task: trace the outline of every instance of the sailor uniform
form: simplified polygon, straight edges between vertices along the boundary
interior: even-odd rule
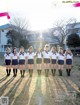
[[[6,65],[8,66],[11,65],[11,53],[5,53],[4,56]],[[10,68],[6,68],[7,77],[8,76],[10,76],[11,70]]]
[[[64,58],[65,58],[64,54],[58,53],[58,63],[59,65],[63,65],[64,63]]]
[[[11,53],[5,53],[4,56],[6,65],[10,65],[11,63]]]
[[[41,54],[43,54],[44,62],[45,63],[50,63],[50,59],[51,55],[49,51],[47,51],[49,52],[45,51]]]
[[[65,55],[66,59],[66,64],[68,65],[72,65],[72,61],[73,55],[71,54],[67,54]]]
[[[27,55],[28,60],[28,64],[34,64],[34,56],[35,56],[34,52],[28,52]]]
[[[56,61],[58,55],[55,51],[55,53],[51,52],[51,58],[52,58],[51,62],[52,64],[56,64],[56,63],[57,59]]]
[[[41,64],[42,62],[42,53],[41,52],[37,52],[36,55],[37,58],[36,61],[37,64]]]
[[[23,53],[21,52],[18,54],[19,58],[19,64],[25,64],[26,53],[24,51]]]
[[[18,53],[12,53],[12,65],[18,65]]]
[[[73,54],[68,54],[70,53],[66,54],[65,53],[66,63],[68,65],[72,65],[72,62]],[[67,75],[70,76],[71,68],[66,68]]]

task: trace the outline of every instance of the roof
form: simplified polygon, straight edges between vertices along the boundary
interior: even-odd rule
[[[0,30],[5,29],[7,29],[11,27],[11,25],[10,24],[7,24],[0,26]]]

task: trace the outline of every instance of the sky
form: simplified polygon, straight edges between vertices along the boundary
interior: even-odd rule
[[[49,28],[52,28],[53,27],[53,23],[54,23],[59,20],[62,19],[66,19],[68,20],[70,18],[76,18],[78,22],[79,20],[80,22],[80,7],[75,8],[74,6],[73,8],[73,3],[62,3],[62,0],[5,0],[0,0],[0,12],[3,12],[8,11],[11,17],[11,21],[14,17],[27,18],[25,19],[29,21],[28,22],[30,30],[36,31],[40,31],[45,30]],[[8,22],[8,21],[5,16],[3,21],[3,19],[0,19],[0,25],[1,25]],[[79,1],[77,0],[70,0],[73,1]],[[63,0],[64,1],[69,1],[67,0]]]

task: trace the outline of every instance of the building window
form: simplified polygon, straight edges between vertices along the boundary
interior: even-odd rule
[[[2,31],[3,32],[4,32],[3,28]]]
[[[3,49],[3,44],[2,47]]]

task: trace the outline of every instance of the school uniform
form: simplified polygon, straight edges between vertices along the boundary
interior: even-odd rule
[[[58,53],[58,64],[60,65],[64,65],[64,58],[65,58],[64,54]]]
[[[10,65],[11,63],[11,53],[5,53],[4,56],[6,65]]]
[[[57,60],[58,53],[57,55],[56,51],[54,54],[51,50],[51,59],[52,57],[51,62],[52,64],[56,64]],[[52,76],[55,76],[56,71],[56,67],[55,69],[53,68],[51,70],[52,72]]]
[[[72,65],[72,61],[73,55],[71,54],[67,54],[65,55],[66,59],[66,64],[68,65]]]
[[[18,53],[12,53],[12,65],[18,65]]]
[[[25,60],[26,56],[27,56],[25,52],[22,53],[21,51],[18,55],[19,57],[19,63],[20,65],[25,64]]]
[[[34,56],[35,56],[34,52],[28,52],[27,55],[28,60],[28,64],[34,64]]]
[[[5,53],[4,56],[6,65],[9,66],[11,63],[11,53]],[[8,76],[10,76],[11,71],[10,67],[9,69],[6,68],[7,77]]]
[[[44,62],[45,64],[49,64],[50,62],[51,53],[49,51],[45,51],[41,54],[43,54]],[[45,69],[45,76],[48,77],[49,72],[49,68]]]
[[[37,64],[41,64],[42,62],[42,53],[41,52],[37,52],[36,55],[37,58],[36,61]]]
[[[48,50],[48,52],[45,51],[41,54],[43,54],[44,62],[45,63],[50,63],[50,60],[51,54]]]
[[[52,64],[56,64],[56,63],[57,59],[56,61],[58,55],[55,51],[55,53],[51,52],[51,58],[52,58],[51,62]]]
[[[64,63],[65,55],[60,53],[58,53],[58,64],[60,65],[64,65]],[[61,69],[57,70],[59,71],[59,76],[62,76],[62,70]]]

